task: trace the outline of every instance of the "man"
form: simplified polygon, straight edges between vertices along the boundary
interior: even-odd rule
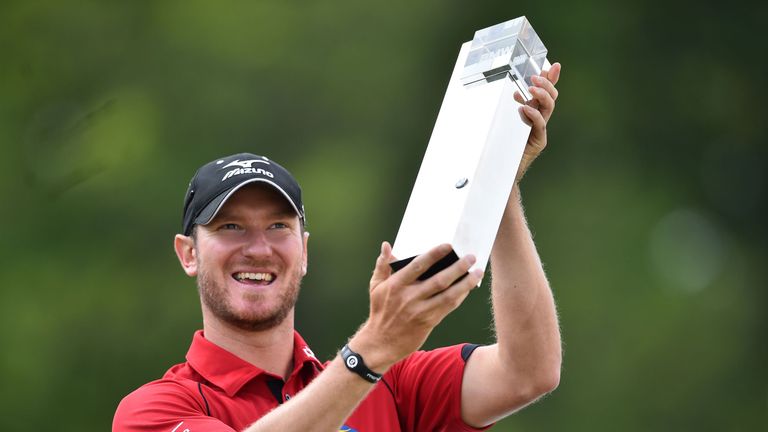
[[[122,400],[114,417],[113,431],[158,431],[181,432],[226,431],[454,431],[482,429],[528,404],[558,386],[561,358],[560,338],[553,298],[524,218],[517,181],[510,196],[491,255],[492,297],[497,343],[487,346],[463,344],[426,352],[418,351],[433,328],[449,313],[458,307],[482,276],[478,269],[467,274],[475,259],[468,255],[423,282],[416,278],[451,250],[449,245],[438,245],[394,274],[388,264],[394,260],[389,243],[383,242],[370,283],[370,316],[332,362],[320,363],[294,328],[294,308],[301,280],[307,270],[307,242],[300,188],[288,171],[269,159],[251,154],[238,154],[214,161],[201,167],[191,181],[184,205],[183,233],[175,236],[174,247],[184,271],[197,279],[203,314],[203,330],[196,332],[185,363],[174,366],[160,379],[141,387]],[[520,108],[520,114],[533,126],[518,173],[518,181],[546,144],[546,124],[554,109],[561,65],[557,64],[533,79],[532,102]]]

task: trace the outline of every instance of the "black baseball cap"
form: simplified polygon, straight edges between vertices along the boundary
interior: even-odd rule
[[[189,236],[192,232],[194,225],[206,225],[213,219],[229,197],[246,184],[261,182],[273,187],[282,194],[295,210],[302,223],[306,223],[304,210],[301,197],[301,188],[290,172],[280,165],[266,157],[248,153],[240,153],[220,158],[206,164],[199,168],[191,180],[185,196],[182,226],[183,234]]]

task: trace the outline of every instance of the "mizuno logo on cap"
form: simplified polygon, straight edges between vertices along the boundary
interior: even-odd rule
[[[239,167],[241,168],[236,168],[227,172],[222,179],[222,181],[234,176],[244,174],[259,174],[270,178],[274,178],[274,174],[261,168],[252,168],[252,163],[262,163],[270,166],[270,162],[265,158],[263,159],[253,159],[241,161],[237,159],[220,168],[221,170],[232,167]]]
[[[274,174],[261,168],[236,168],[227,172],[222,179],[222,181],[234,176],[244,174],[257,174],[271,178],[274,178]]]

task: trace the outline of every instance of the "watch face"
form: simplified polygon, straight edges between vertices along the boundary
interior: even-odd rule
[[[358,366],[359,361],[356,355],[350,355],[346,360],[346,365],[350,368],[354,368]]]

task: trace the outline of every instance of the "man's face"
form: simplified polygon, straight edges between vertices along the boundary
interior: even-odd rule
[[[197,276],[198,286],[203,306],[218,319],[244,330],[253,331],[270,329],[283,322],[293,309],[298,297],[300,282],[306,271],[306,239],[295,211],[281,194],[271,187],[257,183],[245,186],[228,199],[215,218],[208,225],[196,227],[192,268],[184,266],[188,274]]]

